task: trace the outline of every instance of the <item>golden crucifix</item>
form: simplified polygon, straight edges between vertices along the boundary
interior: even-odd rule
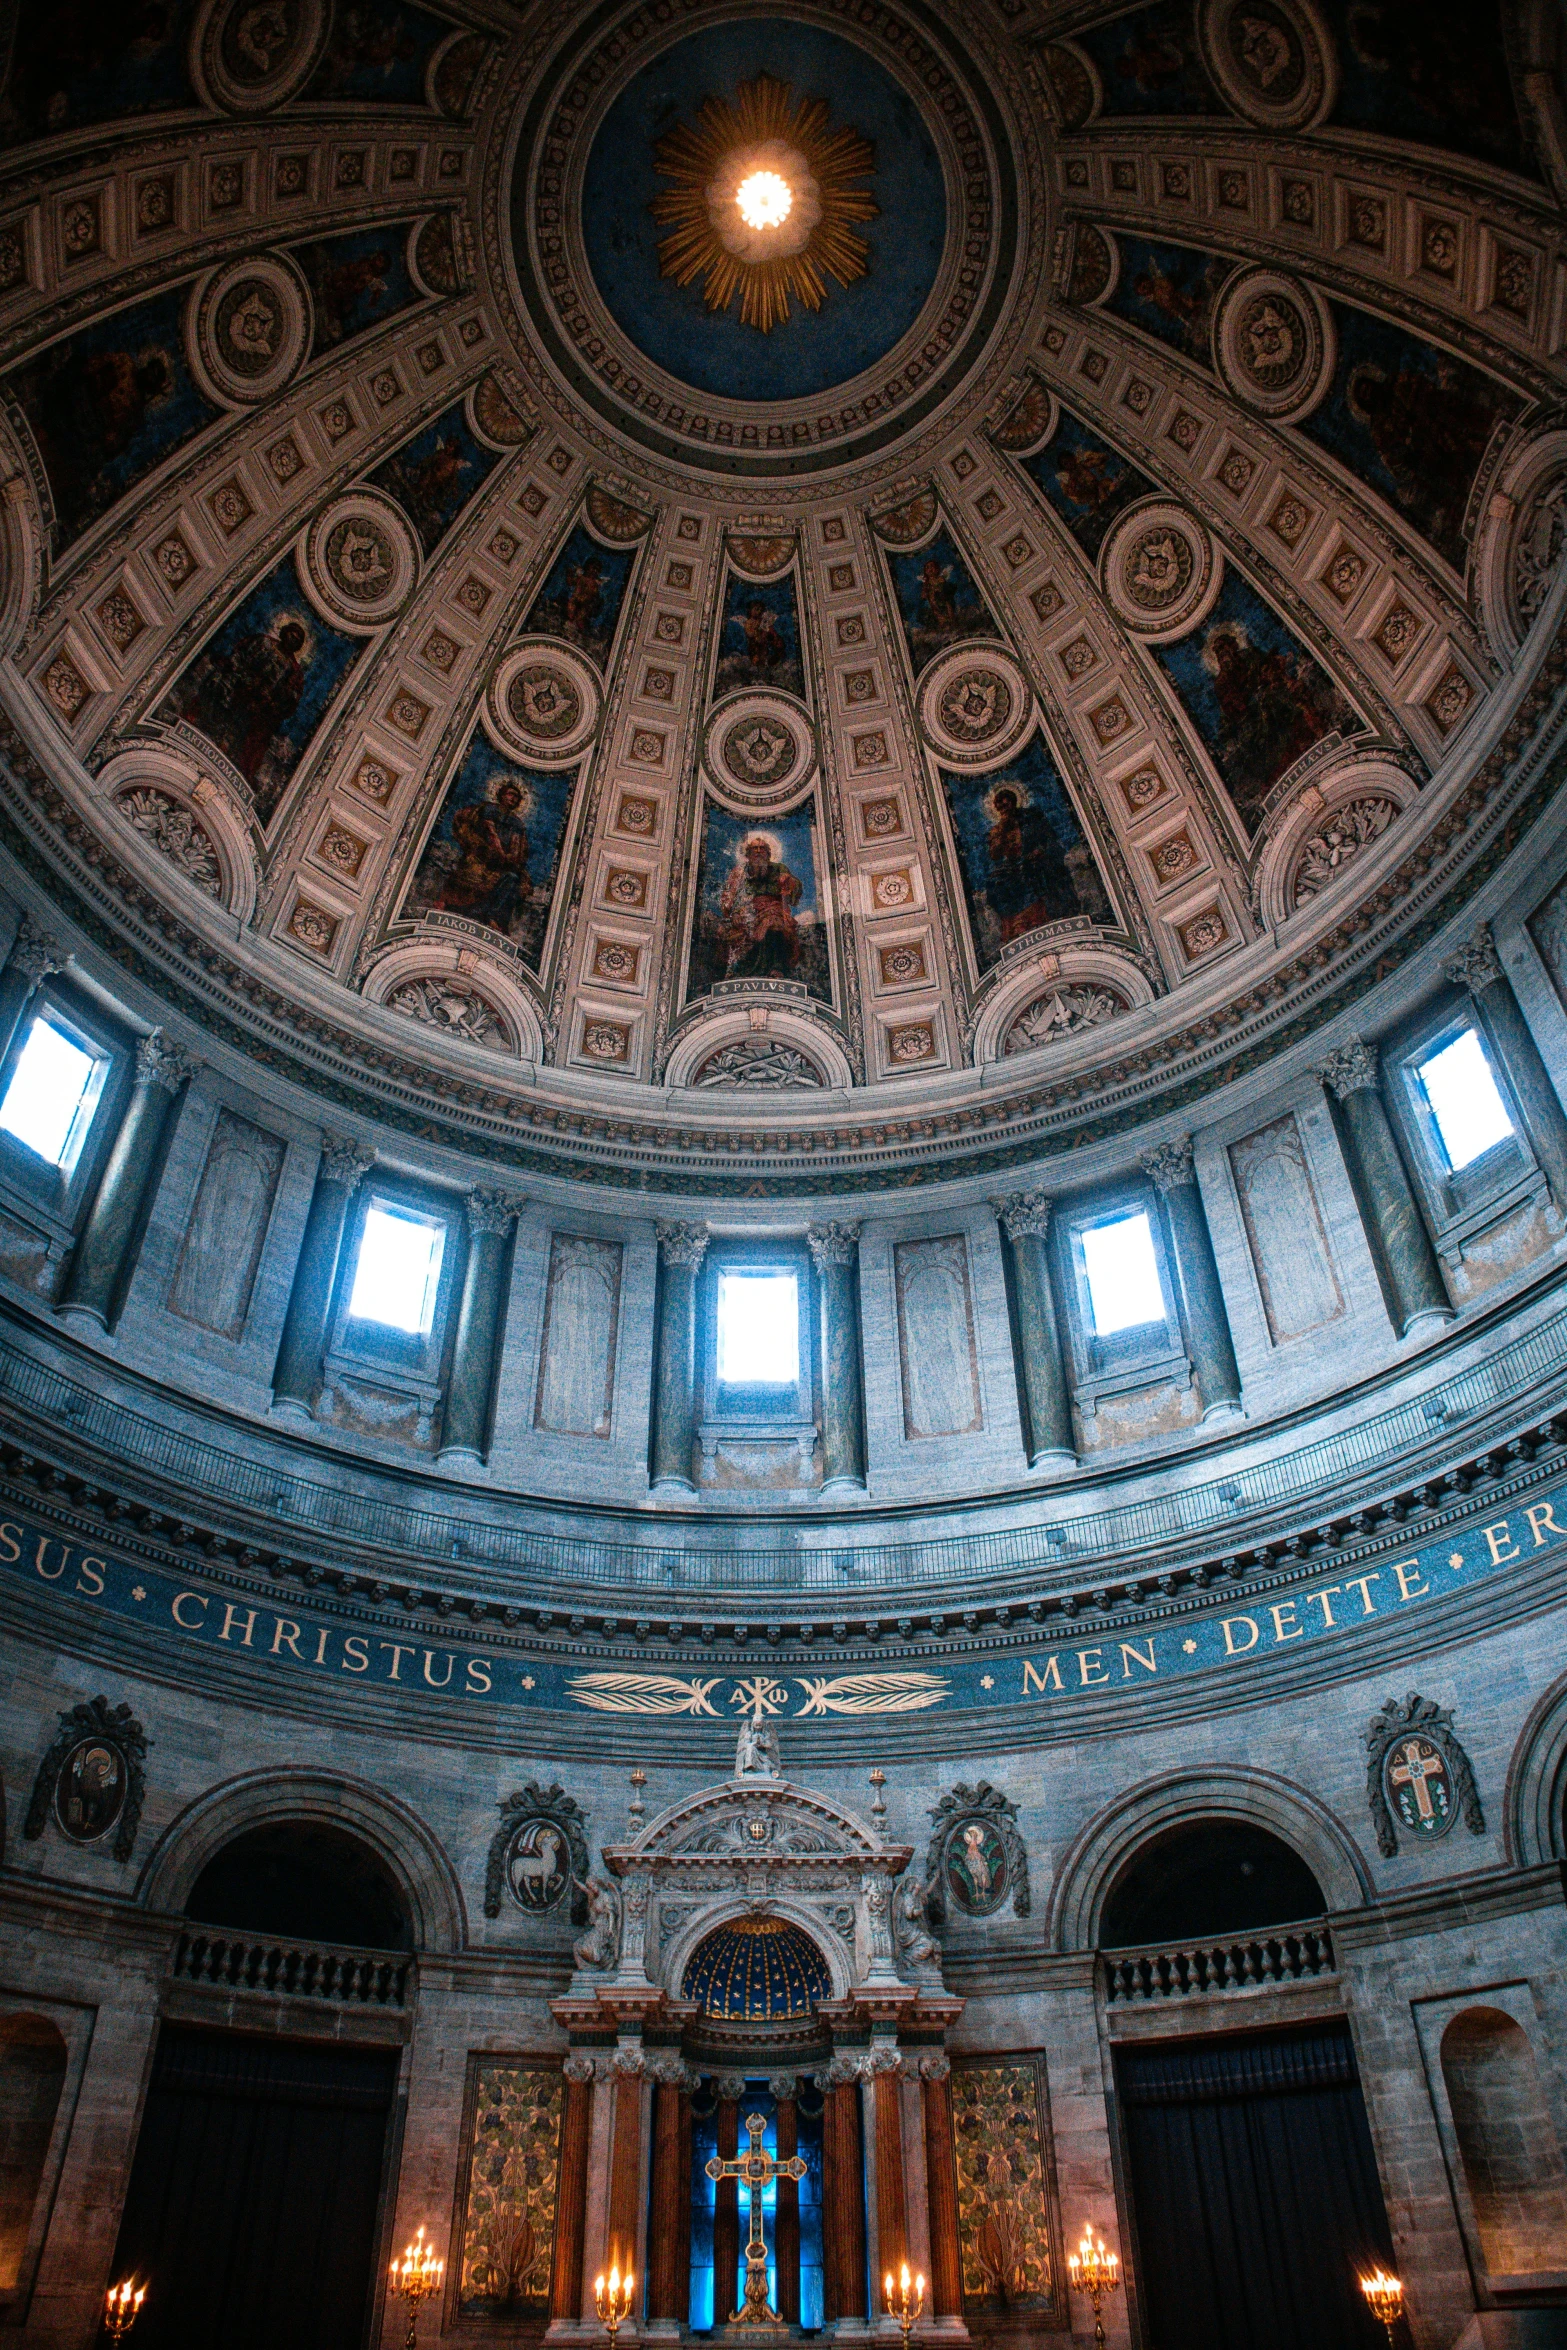
[[[745,2121],[750,2143],[745,2153],[727,2160],[715,2155],[705,2165],[707,2175],[716,2182],[730,2176],[748,2186],[750,2205],[749,2237],[746,2249],[746,2275],[742,2303],[727,2322],[742,2326],[780,2327],[784,2323],[769,2302],[763,2211],[764,2188],[777,2177],[804,2178],[808,2165],[799,2154],[779,2161],[765,2153],[762,2143],[766,2125],[761,2113],[752,2113]],[[719,2281],[715,2277],[715,2314]]]

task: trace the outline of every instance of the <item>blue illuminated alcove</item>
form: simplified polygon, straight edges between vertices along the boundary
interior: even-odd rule
[[[692,2209],[689,2325],[693,2331],[708,2332],[715,2324],[714,2230],[717,2186],[706,2174],[706,2161],[717,2152],[717,2106],[710,2093],[694,2100],[692,2140]],[[809,2166],[799,2183],[801,2326],[807,2331],[820,2329],[824,2322],[822,2231],[822,2114],[803,2099],[796,2109],[798,2150]],[[772,2157],[777,2153],[777,2102],[761,2083],[749,2086],[740,2104],[740,2145],[746,2145],[745,2120],[753,2112],[761,2112],[766,2123],[763,2145]],[[737,2306],[743,2292],[746,2242],[749,2230],[749,2191],[739,2190],[739,2255],[726,2302],[715,2321],[722,2325]],[[775,2239],[777,2187],[774,2181],[765,2189],[763,2199],[770,2301],[777,2307]]]

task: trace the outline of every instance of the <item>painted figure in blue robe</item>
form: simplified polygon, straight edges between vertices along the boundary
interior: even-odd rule
[[[532,883],[528,872],[529,836],[521,812],[524,793],[518,783],[503,776],[490,797],[455,810],[450,828],[461,852],[460,860],[430,902],[434,909],[458,913],[511,936],[514,919],[532,897]]]
[[[1063,846],[1042,808],[1016,785],[1005,781],[994,788],[990,798],[991,823],[987,840],[989,863],[988,898],[999,923],[1003,945],[1048,921],[1073,917],[1083,910]]]

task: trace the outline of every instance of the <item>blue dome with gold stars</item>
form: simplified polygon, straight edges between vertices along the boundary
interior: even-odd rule
[[[699,2003],[705,2014],[725,2020],[763,2022],[808,2015],[832,1990],[824,1956],[801,1928],[775,1917],[751,1916],[732,1921],[705,1937],[686,1967],[682,1995]]]

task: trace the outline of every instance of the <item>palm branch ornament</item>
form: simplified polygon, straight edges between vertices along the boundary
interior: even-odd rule
[[[653,218],[671,229],[658,243],[661,273],[683,286],[700,277],[708,310],[725,311],[739,292],[741,322],[765,333],[789,317],[791,296],[813,311],[822,308],[829,274],[845,287],[868,270],[869,245],[849,224],[875,218],[881,208],[858,183],[875,169],[875,144],[851,128],[830,128],[830,108],[823,99],[795,99],[790,86],[764,74],[740,85],[734,105],[717,96],[705,99],[693,124],[682,123],[658,141],[654,153],[658,172],[674,183],[651,203]]]

